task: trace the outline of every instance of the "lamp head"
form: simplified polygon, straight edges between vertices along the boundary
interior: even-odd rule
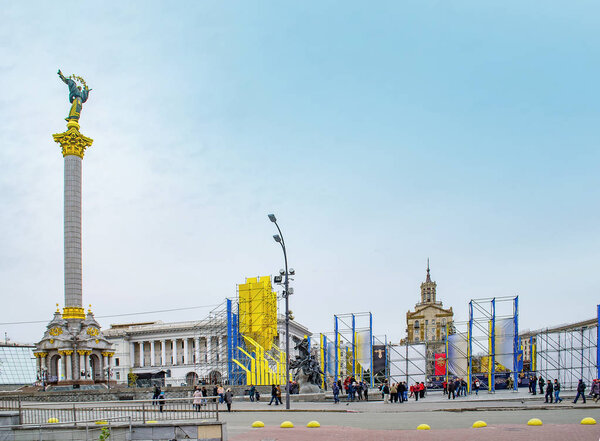
[[[289,269],[289,274],[291,275],[295,275],[295,270],[292,268]]]
[[[282,277],[285,273],[286,272],[282,269],[281,270],[280,268],[279,273]]]
[[[280,236],[276,234],[277,235],[273,235],[273,237],[276,242],[281,243],[281,238]]]
[[[276,222],[276,218],[274,214],[269,214],[268,217],[269,218],[271,222]]]

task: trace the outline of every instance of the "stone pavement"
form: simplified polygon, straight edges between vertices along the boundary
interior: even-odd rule
[[[310,429],[305,427],[289,429],[273,428],[252,429],[246,433],[230,436],[229,441],[274,441],[278,440],[293,441],[319,441],[324,440],[363,441],[394,441],[401,440],[446,441],[477,439],[485,439],[485,441],[529,441],[534,440],[555,441],[597,441],[600,436],[600,426],[547,425],[538,427],[532,427],[524,425],[504,425],[502,426],[490,426],[478,429],[455,429],[420,431],[376,430],[369,430],[351,427],[333,426]]]

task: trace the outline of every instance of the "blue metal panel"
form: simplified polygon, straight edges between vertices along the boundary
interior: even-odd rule
[[[334,335],[335,357],[335,381],[337,382],[339,378],[339,347],[338,324],[338,319],[337,315],[334,315]]]
[[[356,374],[355,370],[356,364],[356,339],[355,341],[356,333],[355,320],[355,316],[356,315],[352,314],[352,358],[353,356],[352,363],[352,377],[354,377],[355,379]]]
[[[373,328],[372,313],[369,313],[369,318],[370,322],[369,326],[370,334],[369,341],[370,339],[370,346],[369,351],[370,349],[370,386],[374,388],[374,382],[373,361]]]
[[[600,305],[597,305],[597,339],[596,343],[597,349],[597,374],[596,378],[600,378]]]
[[[513,388],[516,392],[518,389],[518,382],[519,360],[518,360],[520,349],[519,341],[518,322],[518,296],[516,296],[514,300],[514,329],[513,352],[513,377],[514,383]]]
[[[468,373],[469,391],[473,382],[472,373],[472,351],[473,345],[472,347],[473,334],[472,336],[473,330],[473,304],[472,299],[469,303],[469,320],[468,327],[469,325],[468,332],[468,352],[469,356],[468,361]]]
[[[228,379],[230,383],[233,383],[233,376],[234,378],[233,369],[233,334],[232,305],[232,301],[229,299],[226,300],[227,308],[227,353]]]
[[[491,353],[490,355],[492,359],[491,368],[491,391],[495,393],[495,314],[495,298],[493,298],[491,302],[492,310],[492,318],[491,341]]]

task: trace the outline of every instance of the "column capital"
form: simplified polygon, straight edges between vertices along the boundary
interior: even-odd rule
[[[90,355],[92,351],[90,350],[77,350],[77,353],[80,355]]]
[[[102,356],[108,357],[112,357],[114,354],[114,352],[106,351],[105,352],[101,352]]]
[[[93,139],[86,137],[79,132],[79,124],[71,120],[67,125],[68,129],[65,133],[53,134],[54,141],[61,145],[63,157],[69,155],[73,155],[83,158],[86,148],[92,145]]]
[[[75,351],[71,350],[59,350],[58,353],[62,356],[70,356]]]
[[[34,355],[36,358],[43,358],[47,357],[48,353],[46,352],[35,352]]]

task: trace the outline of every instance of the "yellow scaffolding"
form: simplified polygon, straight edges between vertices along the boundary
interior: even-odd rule
[[[257,278],[246,278],[246,283],[240,284],[238,288],[239,294],[239,330],[242,335],[250,338],[267,351],[271,349],[273,341],[277,334],[277,296],[272,288],[270,276],[264,276]]]

